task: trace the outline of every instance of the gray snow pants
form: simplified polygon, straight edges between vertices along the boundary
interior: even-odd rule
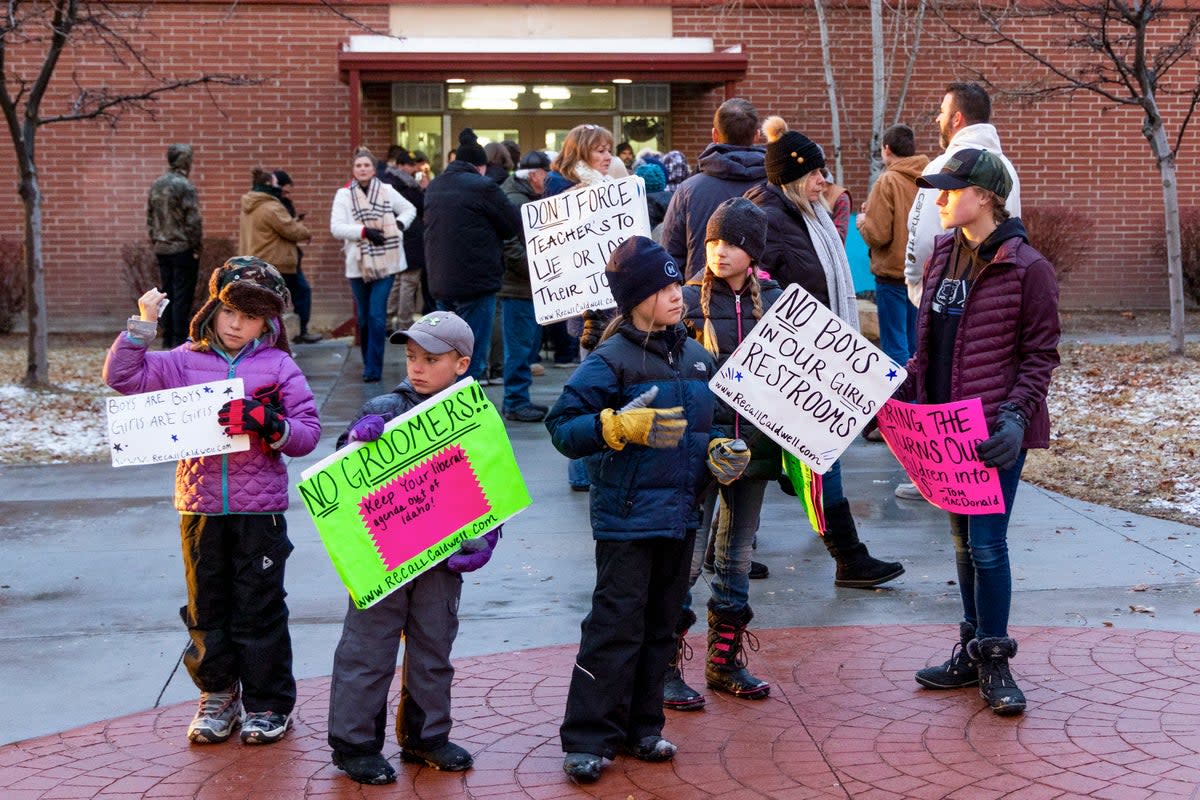
[[[451,687],[454,671],[450,661],[450,651],[458,630],[457,614],[462,583],[461,575],[439,566],[423,574],[367,609],[358,610],[351,602],[345,618],[342,636],[335,653],[331,682],[328,740],[332,750],[347,755],[367,755],[381,753],[385,739],[388,691],[394,675],[400,640],[405,639],[400,703],[396,721],[397,738],[402,747],[423,750],[435,749],[448,741],[451,724]]]

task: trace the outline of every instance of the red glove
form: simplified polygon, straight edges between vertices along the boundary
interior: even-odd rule
[[[281,387],[278,383],[274,383],[260,387],[253,391],[252,398],[268,406],[278,414],[283,415],[284,411],[282,402]]]
[[[286,424],[283,417],[269,406],[250,398],[229,401],[222,406],[218,413],[218,421],[229,435],[256,434],[265,442],[273,444],[281,440],[286,431]]]

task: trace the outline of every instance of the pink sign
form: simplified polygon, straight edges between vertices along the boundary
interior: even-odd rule
[[[474,520],[488,513],[491,508],[462,447],[454,444],[381,486],[360,501],[359,512],[388,571],[393,570]]]
[[[1004,503],[996,469],[983,466],[975,454],[975,445],[989,437],[980,399],[975,397],[952,403],[918,405],[889,400],[881,408],[877,416],[880,431],[888,445],[924,498],[932,504],[950,512],[967,515],[1003,513]]]

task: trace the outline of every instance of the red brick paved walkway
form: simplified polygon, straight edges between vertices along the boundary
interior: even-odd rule
[[[974,689],[951,692],[922,691],[911,679],[915,669],[946,657],[957,628],[885,626],[761,631],[762,650],[752,657],[753,672],[773,682],[770,699],[755,703],[711,695],[704,713],[670,713],[666,733],[681,749],[674,763],[654,765],[620,757],[593,787],[574,787],[563,778],[557,733],[575,647],[569,646],[459,660],[454,699],[454,739],[475,753],[476,767],[467,773],[446,774],[402,764],[398,786],[359,787],[330,765],[325,740],[328,679],[302,681],[296,729],[284,742],[272,747],[189,746],[183,734],[194,705],[176,705],[0,748],[0,799],[64,798],[356,798],[360,797],[485,798],[492,800],[592,797],[625,800],[716,798],[961,798],[965,800],[1103,798],[1200,798],[1200,635],[1108,629],[1015,629],[1021,648],[1014,667],[1031,707],[1024,717],[1000,719],[984,709]],[[384,750],[396,762],[397,746]]]

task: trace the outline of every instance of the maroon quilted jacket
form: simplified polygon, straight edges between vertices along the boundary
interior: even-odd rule
[[[951,400],[980,396],[989,428],[993,428],[999,405],[1009,402],[1018,406],[1028,421],[1023,446],[1027,448],[1048,448],[1050,428],[1046,397],[1053,370],[1059,365],[1058,345],[1060,330],[1057,306],[1058,289],[1054,267],[1019,234],[1003,242],[990,262],[982,269],[968,296],[955,342],[951,378]],[[924,272],[922,299],[918,317],[918,339],[916,353],[907,365],[909,377],[895,396],[899,400],[927,403],[925,374],[929,365],[930,308],[954,247],[954,234],[940,235]]]

